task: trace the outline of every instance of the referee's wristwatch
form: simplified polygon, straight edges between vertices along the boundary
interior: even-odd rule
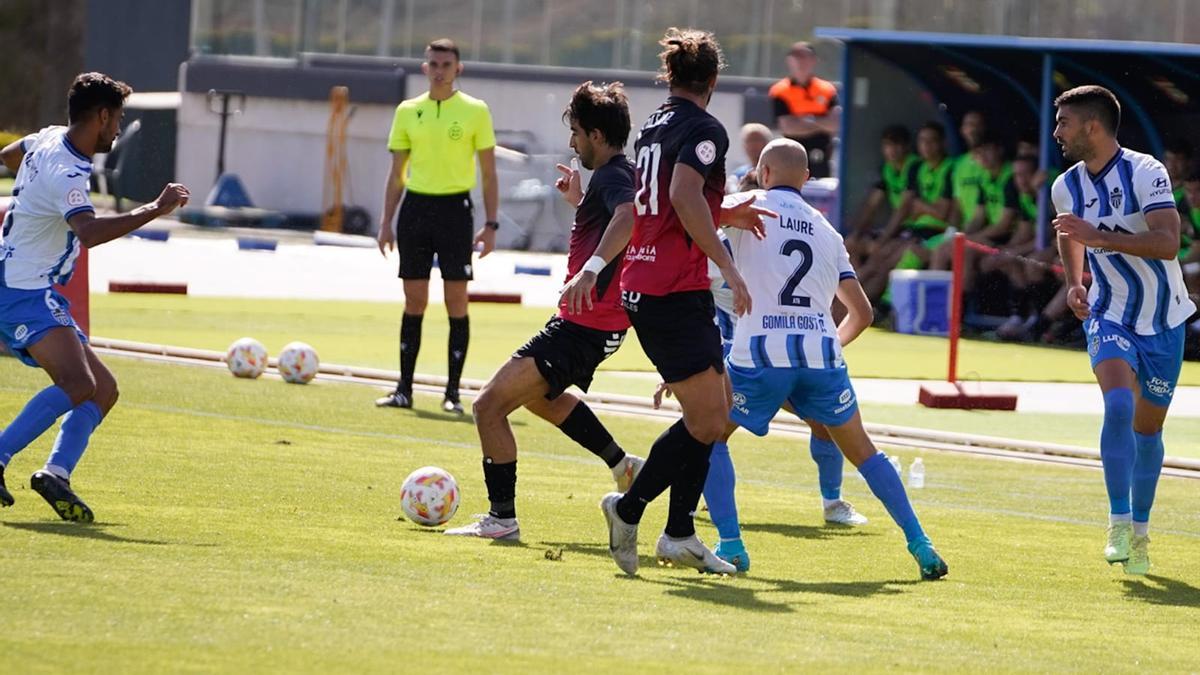
[[[498,230],[500,226],[500,222],[492,220],[494,221],[486,221],[484,225],[494,231]]]

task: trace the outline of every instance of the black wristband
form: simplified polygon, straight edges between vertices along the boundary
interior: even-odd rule
[[[486,221],[484,225],[494,231],[499,229],[500,225],[499,221]]]

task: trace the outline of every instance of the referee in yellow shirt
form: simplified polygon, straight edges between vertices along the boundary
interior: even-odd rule
[[[497,228],[498,189],[494,157],[495,137],[488,105],[454,88],[454,81],[463,70],[458,47],[448,38],[428,43],[422,68],[430,83],[429,91],[397,106],[387,146],[394,156],[385,190],[385,202],[379,228],[378,245],[384,256],[390,247],[399,251],[399,275],[403,282],[405,305],[400,332],[401,377],[394,392],[376,401],[377,406],[411,408],[413,376],[421,339],[422,321],[427,302],[433,256],[437,254],[449,321],[449,373],[442,410],[462,414],[459,386],[469,340],[467,283],[472,279],[472,252],[479,244],[482,258],[493,250]],[[475,155],[482,174],[486,224],[474,233],[473,206],[469,194],[476,183]],[[399,215],[392,226],[399,205]]]

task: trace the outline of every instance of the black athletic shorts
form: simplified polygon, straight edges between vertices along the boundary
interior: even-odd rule
[[[715,307],[711,292],[703,290],[672,293],[664,296],[651,296],[629,291],[622,291],[622,302],[643,349],[666,383],[681,381],[713,367],[718,373],[724,373],[723,353],[720,333],[715,321]]]
[[[532,358],[539,372],[550,386],[545,398],[549,400],[557,399],[571,384],[586,392],[599,365],[619,348],[627,331],[613,332],[582,326],[555,315],[546,324],[544,328],[513,354],[514,358]]]
[[[468,193],[445,195],[427,195],[408,192],[403,199],[397,218],[396,246],[400,256],[399,277],[403,279],[429,279],[434,255],[437,255],[441,275],[444,280],[457,281],[468,281],[472,279],[472,259],[474,232],[473,204]]]

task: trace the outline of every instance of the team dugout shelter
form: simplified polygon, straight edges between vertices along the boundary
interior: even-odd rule
[[[841,140],[838,169],[841,224],[848,225],[878,179],[881,133],[888,125],[903,124],[914,133],[927,120],[943,123],[951,157],[965,150],[958,128],[963,116],[973,109],[982,112],[990,128],[1006,140],[1010,158],[1018,138],[1037,139],[1041,167],[1064,169],[1066,164],[1053,137],[1056,96],[1068,89],[1085,84],[1101,85],[1113,91],[1123,107],[1118,139],[1122,146],[1163,159],[1164,148],[1182,139],[1200,149],[1200,130],[1195,123],[1200,113],[1200,46],[1187,44],[1044,38],[831,28],[817,28],[815,37],[840,41],[845,45],[841,69],[842,101]],[[1039,240],[1043,246],[1052,243],[1048,224],[1053,214],[1047,185],[1040,192]]]

